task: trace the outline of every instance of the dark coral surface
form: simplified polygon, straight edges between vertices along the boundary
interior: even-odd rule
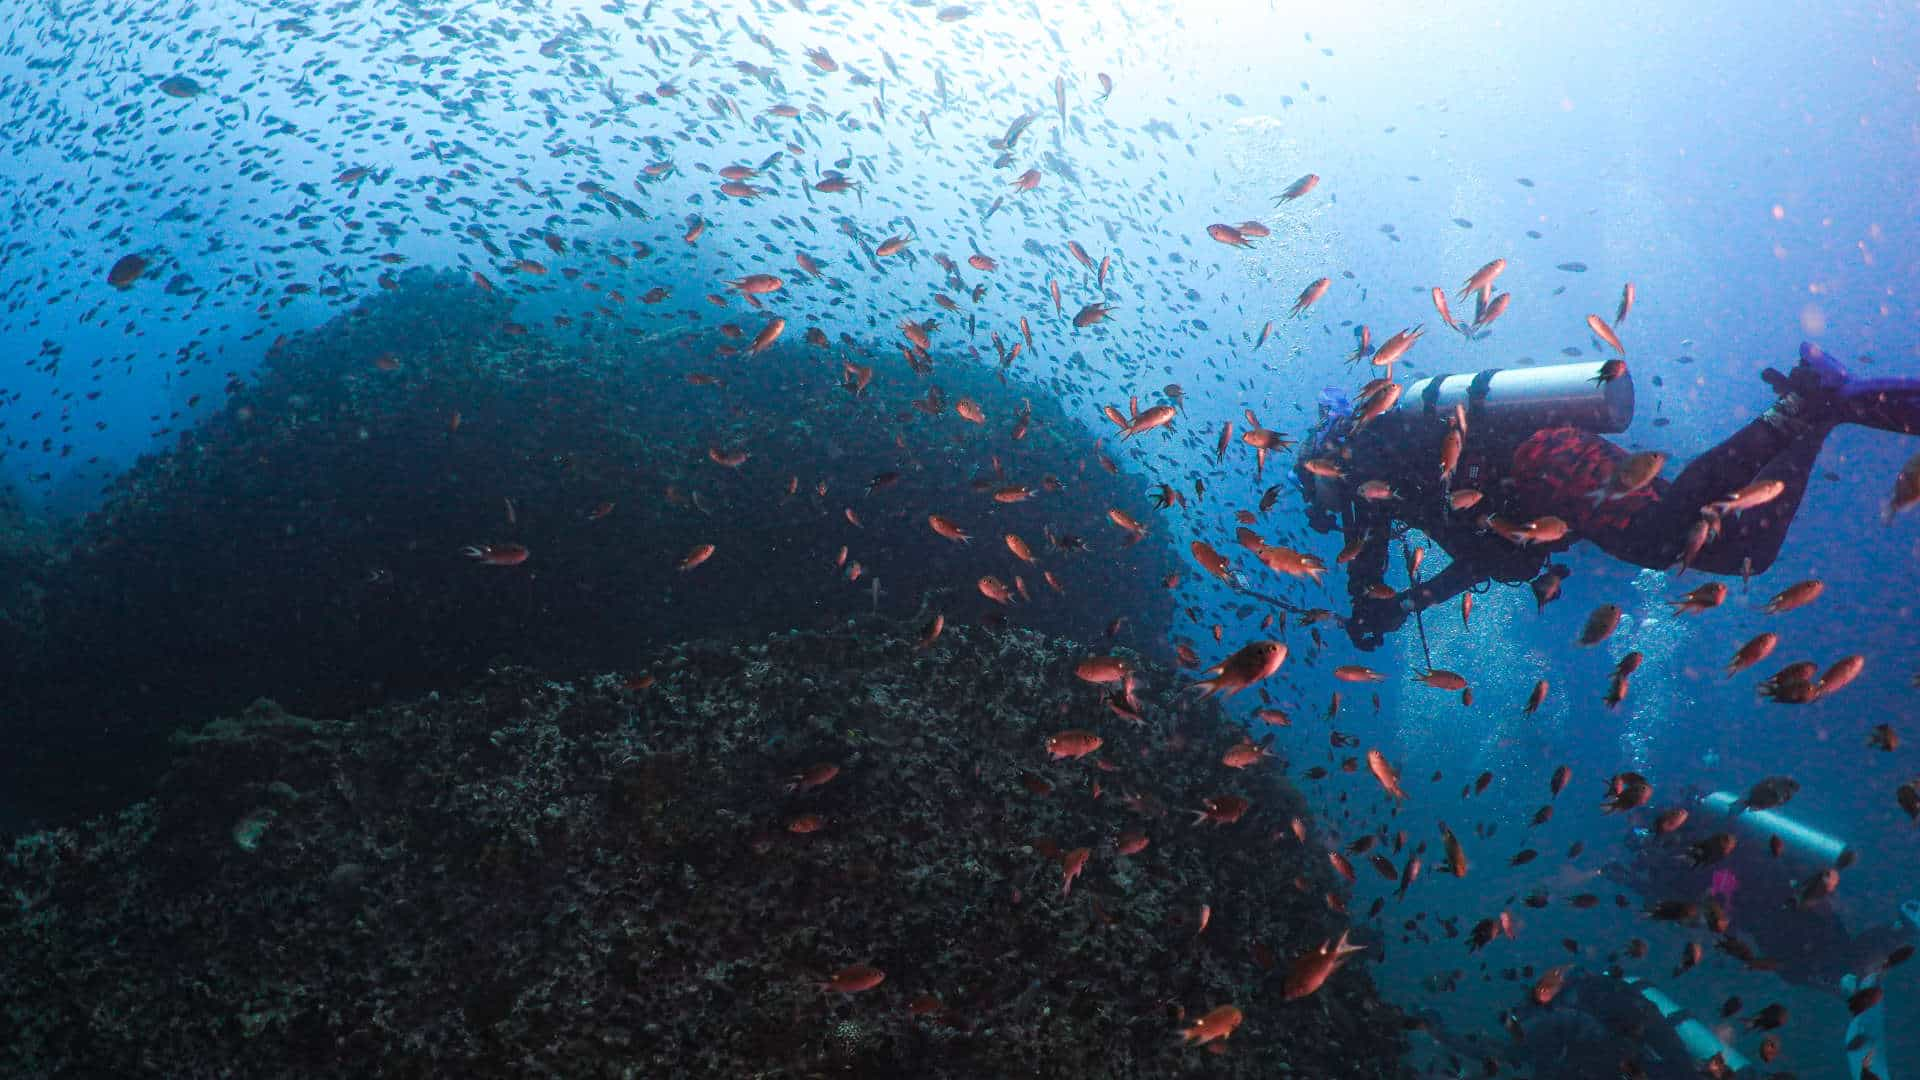
[[[1292,840],[1288,822],[1307,811],[1271,761],[1237,772],[1219,762],[1237,734],[1164,671],[1146,666],[1145,726],[1119,719],[1072,669],[1088,650],[1026,631],[952,627],[927,651],[900,629],[871,618],[832,632],[784,634],[755,646],[685,645],[660,657],[644,690],[617,676],[570,684],[503,669],[458,693],[377,708],[344,722],[304,720],[266,702],[176,741],[177,761],[152,800],[86,825],[16,839],[7,858],[0,930],[0,1069],[9,1075],[592,1076],[1391,1075],[1400,1019],[1374,996],[1364,952],[1310,998],[1282,1000],[1287,962],[1344,927],[1321,897],[1335,887],[1323,858]],[[1225,1003],[1247,1015],[1222,1052],[1179,1044],[1178,1021]],[[1045,736],[1070,727],[1099,731],[1106,746],[1082,760],[1049,761]],[[854,963],[883,969],[886,981],[862,994],[823,991],[819,980]],[[1236,825],[1194,825],[1191,809],[1223,793],[1252,801]],[[1085,847],[1093,856],[1068,897],[1052,850]],[[787,792],[789,778],[820,761],[840,765],[839,776],[812,791]],[[1145,831],[1151,846],[1129,858],[1113,851],[1123,830]],[[787,825],[811,813],[825,826],[803,835]]]
[[[1,583],[0,722],[19,752],[0,761],[0,819],[37,823],[70,819],[137,799],[164,761],[159,740],[183,716],[220,715],[266,695],[296,711],[334,717],[397,697],[464,685],[491,666],[522,665],[563,678],[624,667],[654,648],[699,637],[741,640],[871,612],[904,616],[936,590],[949,617],[971,620],[1003,612],[976,590],[984,574],[1025,585],[1015,620],[1040,631],[1091,640],[1122,613],[1124,642],[1161,641],[1173,618],[1173,593],[1152,586],[1179,568],[1140,481],[1119,467],[1138,447],[1096,452],[1090,431],[1048,387],[1021,384],[970,358],[943,355],[926,375],[914,372],[885,343],[788,339],[757,356],[715,354],[716,334],[586,338],[506,330],[509,305],[454,275],[421,272],[323,327],[276,343],[254,384],[235,383],[224,406],[122,476],[104,505],[58,551],[23,550],[33,589]],[[523,564],[489,567],[461,554],[470,545],[511,543],[530,550]],[[948,516],[977,539],[965,545],[935,535],[928,514]],[[1155,525],[1143,542],[1112,525],[1109,507]],[[857,394],[843,384],[848,364],[872,365],[873,382]],[[698,543],[717,549],[695,572],[678,569]],[[1002,537],[1024,536],[1037,564],[1017,561]],[[988,423],[969,423],[955,409],[962,397],[978,403]],[[1019,502],[995,498],[1013,485],[1031,489]],[[15,550],[0,527],[0,570]]]

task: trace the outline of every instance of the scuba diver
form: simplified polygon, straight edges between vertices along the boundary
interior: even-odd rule
[[[1745,1078],[1761,1075],[1757,1064],[1722,1041],[1709,1026],[1650,983],[1612,968],[1600,972],[1577,967],[1564,974],[1561,988],[1546,1006],[1529,1002],[1512,1013],[1508,1025],[1519,1030],[1515,1052],[1535,1077],[1563,1080],[1616,1080],[1622,1076],[1648,1080],[1694,1080],[1702,1076]]]
[[[1426,1073],[1454,1077],[1499,1075],[1501,1062],[1538,1080],[1695,1080],[1706,1075],[1744,1080],[1762,1075],[1755,1063],[1721,1039],[1714,1030],[1651,983],[1612,967],[1600,971],[1577,965],[1555,970],[1559,988],[1544,1000],[1530,993],[1525,1003],[1501,1014],[1507,1037],[1498,1041],[1449,1029],[1437,1012],[1426,1008],[1409,1014],[1408,1029],[1423,1032],[1443,1060]]]
[[[1778,398],[1763,414],[1693,461],[1674,479],[1634,477],[1627,450],[1599,436],[1627,430],[1633,414],[1632,380],[1621,361],[1488,371],[1420,379],[1383,411],[1378,393],[1355,410],[1337,389],[1322,393],[1319,420],[1297,454],[1294,478],[1308,502],[1308,523],[1318,532],[1343,531],[1352,611],[1346,627],[1356,646],[1372,651],[1409,616],[1491,580],[1514,584],[1531,581],[1544,603],[1568,571],[1547,558],[1584,538],[1619,560],[1658,570],[1680,565],[1718,574],[1757,574],[1769,568],[1781,548],[1826,436],[1838,424],[1850,423],[1909,434],[1920,432],[1920,379],[1852,379],[1841,365],[1811,343],[1802,343],[1798,364],[1786,375],[1769,367],[1762,376]],[[1452,563],[1432,578],[1399,592],[1384,584],[1389,542],[1405,532],[1394,523],[1421,530],[1449,554]],[[1779,493],[1744,507],[1729,497],[1776,481]],[[1656,474],[1662,457],[1642,456]]]
[[[1883,1041],[1886,1003],[1875,991],[1891,960],[1920,941],[1920,900],[1905,901],[1892,921],[1865,925],[1837,891],[1839,872],[1851,866],[1855,856],[1843,841],[1776,809],[1751,810],[1746,799],[1725,791],[1685,795],[1686,822],[1665,836],[1640,826],[1627,837],[1628,859],[1607,864],[1600,872],[1611,881],[1635,891],[1650,904],[1679,901],[1714,905],[1708,924],[1724,919],[1716,946],[1755,971],[1770,971],[1788,983],[1848,999],[1853,1016],[1843,1040],[1850,1076],[1859,1077],[1868,1059],[1876,1076],[1890,1077]],[[1723,834],[1734,838],[1729,850],[1724,848],[1713,840]],[[1874,1000],[1853,1010],[1863,993]]]

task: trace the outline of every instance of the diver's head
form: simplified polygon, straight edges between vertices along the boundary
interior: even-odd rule
[[[1339,388],[1327,387],[1320,393],[1317,404],[1317,419],[1296,454],[1294,472],[1296,485],[1307,504],[1308,524],[1318,532],[1332,532],[1338,525],[1336,514],[1346,505],[1346,494],[1341,481],[1309,472],[1304,466],[1305,462],[1328,455],[1342,444],[1351,431],[1351,404]]]

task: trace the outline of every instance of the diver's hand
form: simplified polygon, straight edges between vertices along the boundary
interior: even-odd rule
[[[1380,599],[1358,595],[1353,601],[1352,616],[1347,620],[1346,628],[1350,638],[1356,646],[1365,651],[1372,651],[1382,643],[1386,634],[1400,628],[1408,617],[1398,598]]]

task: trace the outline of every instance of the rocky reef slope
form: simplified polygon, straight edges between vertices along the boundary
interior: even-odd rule
[[[1167,672],[1141,664],[1143,725],[1120,719],[1073,669],[1089,650],[1027,631],[951,627],[928,649],[904,626],[865,618],[833,632],[784,634],[752,646],[684,645],[662,655],[646,672],[561,684],[522,669],[500,670],[459,693],[373,708],[347,721],[307,721],[267,702],[176,739],[177,761],[151,800],[82,826],[16,838],[4,862],[0,939],[0,1070],[10,1075],[590,1076],[1391,1075],[1400,1019],[1374,995],[1363,952],[1308,998],[1283,1000],[1289,963],[1345,926],[1322,897],[1336,888],[1319,849],[1295,842],[1289,823],[1307,811],[1273,759],[1236,771],[1220,761],[1238,734]],[[1222,1003],[1242,1008],[1247,1020],[1223,1043],[1183,1047],[1179,1027]],[[1070,727],[1098,732],[1105,746],[1085,758],[1050,760],[1046,737]],[[1192,810],[1223,794],[1252,804],[1234,824],[1195,824]],[[846,994],[821,983],[854,964],[885,972],[878,987]],[[1063,892],[1063,852],[1090,850],[1071,892]],[[1135,831],[1149,838],[1144,851],[1117,855],[1116,838]]]

